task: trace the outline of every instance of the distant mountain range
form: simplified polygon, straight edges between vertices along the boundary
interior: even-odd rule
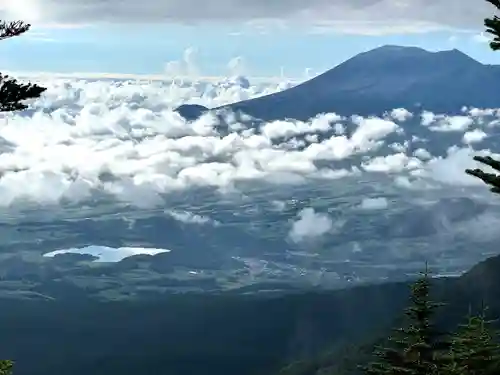
[[[500,107],[500,66],[482,64],[457,49],[435,52],[430,52],[421,48],[387,45],[357,55],[328,71],[310,80],[289,89],[276,93],[215,108],[214,110],[226,109],[236,112],[241,112],[265,121],[288,118],[306,120],[321,113],[334,112],[343,115],[380,115],[389,110],[402,107],[412,111],[426,110],[434,112],[452,114],[460,112],[463,106],[470,106],[482,108],[493,108]],[[207,109],[201,106],[188,104],[178,108],[178,112],[188,120],[196,119]]]

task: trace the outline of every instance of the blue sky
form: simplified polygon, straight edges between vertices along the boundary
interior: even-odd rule
[[[283,66],[287,77],[302,77],[306,67],[318,72],[328,69],[358,53],[385,44],[410,45],[435,50],[458,48],[481,62],[500,64],[500,53],[489,50],[483,32],[483,16],[492,16],[493,10],[481,0],[435,0],[432,4],[423,0],[359,0],[355,1],[339,0],[334,2],[323,0],[311,0],[307,3],[292,0],[243,2],[239,5],[238,0],[206,0],[210,7],[193,6],[190,0],[143,0],[144,8],[137,8],[137,2],[130,0],[100,0],[74,0],[68,3],[61,0],[14,0],[0,6],[0,18],[8,16],[27,20],[37,26],[23,36],[0,42],[0,70],[37,72],[35,71],[70,73],[74,72],[152,74],[163,73],[167,61],[182,60],[186,48],[197,49],[193,60],[202,75],[228,75],[227,62],[238,55],[244,59],[245,73],[252,76],[278,76]],[[285,27],[277,21],[265,25],[252,23],[252,18],[278,15],[283,18],[306,14],[299,22],[288,22]],[[448,10],[447,24],[437,24],[442,20],[434,15],[446,11],[446,6],[452,6],[455,12]],[[50,3],[63,10],[56,14],[49,13]],[[173,18],[160,22],[157,17]],[[334,14],[342,14],[342,19],[334,18]],[[31,6],[27,13],[22,5]],[[113,6],[121,11],[112,13]],[[476,12],[480,7],[483,13]]]
[[[212,26],[199,27],[177,26],[136,26],[132,27],[118,26],[84,27],[80,29],[39,29],[20,37],[4,41],[0,45],[2,69],[20,71],[79,72],[101,72],[147,74],[161,73],[168,61],[181,60],[185,49],[191,47],[197,50],[194,61],[203,75],[224,75],[228,71],[227,64],[230,59],[239,56],[243,57],[247,72],[253,75],[264,76],[279,75],[282,65],[287,76],[301,76],[307,67],[317,71],[323,71],[360,52],[385,44],[414,45],[433,50],[458,48],[475,58],[486,63],[500,63],[500,53],[491,52],[479,33],[433,32],[422,34],[408,34],[377,36],[349,35],[330,33],[315,34],[306,30],[288,31],[272,30],[265,34],[254,31],[239,32],[228,27]]]

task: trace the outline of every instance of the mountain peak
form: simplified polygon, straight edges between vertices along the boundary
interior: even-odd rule
[[[464,105],[482,108],[498,108],[500,101],[496,94],[500,80],[500,69],[494,69],[477,61],[458,49],[439,51],[429,51],[419,47],[411,46],[384,45],[355,56],[316,77],[284,91],[219,107],[246,114],[265,121],[288,118],[305,121],[321,113],[333,112],[345,116],[356,114],[365,116],[380,115],[395,108],[405,108],[411,111],[419,111],[423,108],[432,112],[451,114],[460,113]]]
[[[405,52],[424,53],[432,53],[420,47],[412,46],[411,46],[389,45],[383,45],[379,47],[374,48],[366,52],[376,52],[397,53]]]
[[[472,62],[479,64],[478,62],[463,52],[457,49],[434,51],[430,51],[419,47],[411,46],[384,45],[359,54],[348,60],[346,62],[358,60],[368,60],[372,63],[385,62],[397,59],[397,60],[404,59],[423,59],[427,60],[438,59],[444,59],[450,62],[463,61]]]
[[[452,49],[450,50],[446,50],[435,52],[435,54],[440,55],[446,56],[447,58],[452,59],[456,61],[467,61],[470,63],[478,64],[482,65],[482,64],[468,55],[462,51],[457,49]]]

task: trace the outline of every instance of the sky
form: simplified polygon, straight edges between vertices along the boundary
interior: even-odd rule
[[[239,74],[262,77],[281,76],[300,79],[327,70],[358,53],[386,44],[411,45],[433,50],[458,48],[483,63],[500,63],[500,55],[489,50],[482,20],[494,14],[495,7],[483,0],[311,0],[306,2],[295,0],[206,0],[202,3],[198,0],[94,0],[0,0],[0,19],[10,20],[19,19],[32,23],[32,29],[23,36],[3,41],[0,45],[0,68],[15,72],[110,73],[223,76]]]

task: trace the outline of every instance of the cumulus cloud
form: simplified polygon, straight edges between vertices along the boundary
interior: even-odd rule
[[[398,109],[393,109],[390,113],[391,117],[399,121],[404,121],[412,117],[413,115],[412,113],[407,110],[403,108],[396,108]]]
[[[289,1],[275,0],[262,1],[224,0],[202,3],[197,0],[147,0],[140,2],[132,0],[76,0],[72,1],[54,0],[7,0],[0,3],[0,16],[19,17],[31,21],[78,23],[113,22],[132,23],[149,22],[176,22],[235,21],[268,20],[268,23],[282,25],[284,20],[292,22],[295,26],[301,23],[314,25],[316,30],[331,30],[359,34],[375,34],[401,32],[424,32],[444,28],[475,29],[481,28],[483,19],[492,14],[492,7],[485,2],[462,0],[436,0],[431,2],[424,0],[395,1],[391,0],[343,0],[339,1],[321,0],[303,1],[293,0]],[[444,13],[448,17],[440,17]]]
[[[482,185],[481,181],[464,173],[464,169],[485,168],[483,166],[473,160],[473,156],[478,154],[478,153],[469,148],[454,148],[449,150],[448,154],[444,157],[439,157],[431,160],[421,174],[431,176],[433,180],[449,185],[470,186],[475,186]]]
[[[143,208],[164,206],[168,194],[198,187],[211,187],[224,191],[232,191],[240,182],[260,184],[267,183],[284,185],[347,178],[357,178],[364,173],[393,174],[399,186],[425,186],[424,180],[446,185],[475,186],[481,182],[464,174],[463,169],[477,165],[472,160],[477,142],[495,131],[498,111],[492,110],[470,109],[465,115],[452,117],[426,112],[422,115],[421,124],[407,124],[419,120],[419,116],[398,108],[385,118],[353,116],[346,118],[333,113],[320,115],[307,121],[281,120],[254,127],[227,113],[228,130],[220,130],[217,117],[208,113],[195,122],[187,122],[172,109],[186,101],[212,107],[236,101],[244,97],[252,98],[279,90],[279,84],[252,85],[230,80],[215,82],[196,81],[188,83],[156,82],[146,84],[133,81],[96,81],[56,79],[40,82],[49,89],[40,99],[32,102],[32,108],[27,112],[1,115],[0,124],[0,206],[9,206],[28,201],[40,204],[79,203],[100,195]],[[451,148],[446,156],[433,155],[436,149],[429,148],[414,135],[406,133],[408,129],[430,131],[436,126],[450,126],[454,131],[430,132],[446,150],[445,137],[449,134],[462,136],[467,146]],[[205,219],[183,212],[170,212],[170,216],[180,221],[202,223]],[[420,142],[416,148],[410,147],[411,142]],[[193,62],[193,55],[185,60]]]
[[[442,115],[437,117],[433,117],[434,122],[429,127],[429,129],[438,132],[462,132],[468,129],[473,123],[473,119],[467,116],[446,116]]]
[[[351,218],[362,210],[387,210],[375,220],[389,220],[406,202],[422,197],[435,200],[457,196],[476,200],[478,195],[490,193],[481,181],[465,174],[464,169],[480,166],[471,158],[478,154],[489,154],[498,147],[500,110],[494,109],[465,108],[461,116],[452,117],[437,113],[411,113],[401,107],[380,117],[343,117],[334,113],[324,114],[305,121],[289,120],[252,124],[231,114],[224,115],[228,126],[222,126],[214,114],[207,114],[197,121],[187,122],[172,109],[186,102],[212,107],[277,91],[281,87],[278,83],[255,84],[235,79],[208,82],[201,79],[185,82],[89,81],[82,79],[52,79],[40,81],[48,90],[40,99],[33,101],[28,111],[0,114],[0,210],[6,212],[22,210],[26,202],[46,205],[60,213],[71,215],[78,208],[104,202],[107,210],[126,207],[142,216],[153,212],[181,230],[197,231],[223,230],[236,217],[259,237],[259,231],[273,220],[272,235],[291,242],[287,245],[319,253],[324,240],[331,252],[323,255],[349,259],[360,251],[377,254],[375,265],[390,260],[407,258],[397,252],[390,236],[380,252],[370,239],[362,238],[375,223],[369,220],[352,226]],[[81,249],[62,249],[57,253],[76,252],[100,256],[99,261],[117,261],[131,255],[166,250],[158,249],[92,247]],[[472,228],[479,238],[492,238],[494,231],[483,230],[483,218],[476,217],[449,233],[459,239],[463,236],[476,239],[468,230]],[[129,221],[129,230],[135,230],[141,225],[138,219]],[[351,234],[357,243],[344,241]],[[444,127],[448,131],[435,131],[436,127]],[[193,53],[187,60],[196,63]],[[412,240],[403,247],[412,249]],[[163,241],[153,245],[161,249]],[[301,209],[289,222],[290,215]],[[217,190],[215,196],[207,190]],[[31,213],[37,208],[30,204]]]
[[[326,214],[322,213],[318,213],[312,208],[305,208],[299,212],[297,220],[293,222],[288,236],[295,242],[301,242],[307,240],[315,239],[324,235],[330,231],[333,227],[333,220]]]
[[[227,67],[229,72],[231,76],[241,76],[245,74],[245,61],[243,57],[242,56],[238,56],[233,58],[228,62]]]
[[[467,144],[476,143],[481,141],[487,137],[487,134],[483,131],[479,129],[474,129],[474,130],[464,133],[463,138],[463,142]]]
[[[219,222],[208,217],[185,211],[167,210],[166,213],[173,218],[183,223],[188,224],[196,224],[201,225],[210,224],[216,226],[220,224]]]
[[[167,77],[174,77],[178,76],[187,77],[195,77],[199,75],[200,71],[197,60],[197,56],[198,50],[194,47],[189,47],[184,50],[182,60],[177,60],[167,61],[164,67],[164,71]]]
[[[422,160],[427,160],[432,158],[432,155],[426,150],[422,148],[419,148],[414,151],[414,156]]]
[[[364,163],[363,162],[362,168],[367,171],[372,172],[382,172],[386,173],[393,172],[400,172],[406,169],[412,169],[417,168],[422,165],[420,159],[414,157],[410,157],[403,153],[394,154],[385,156],[378,156],[371,159]]]

